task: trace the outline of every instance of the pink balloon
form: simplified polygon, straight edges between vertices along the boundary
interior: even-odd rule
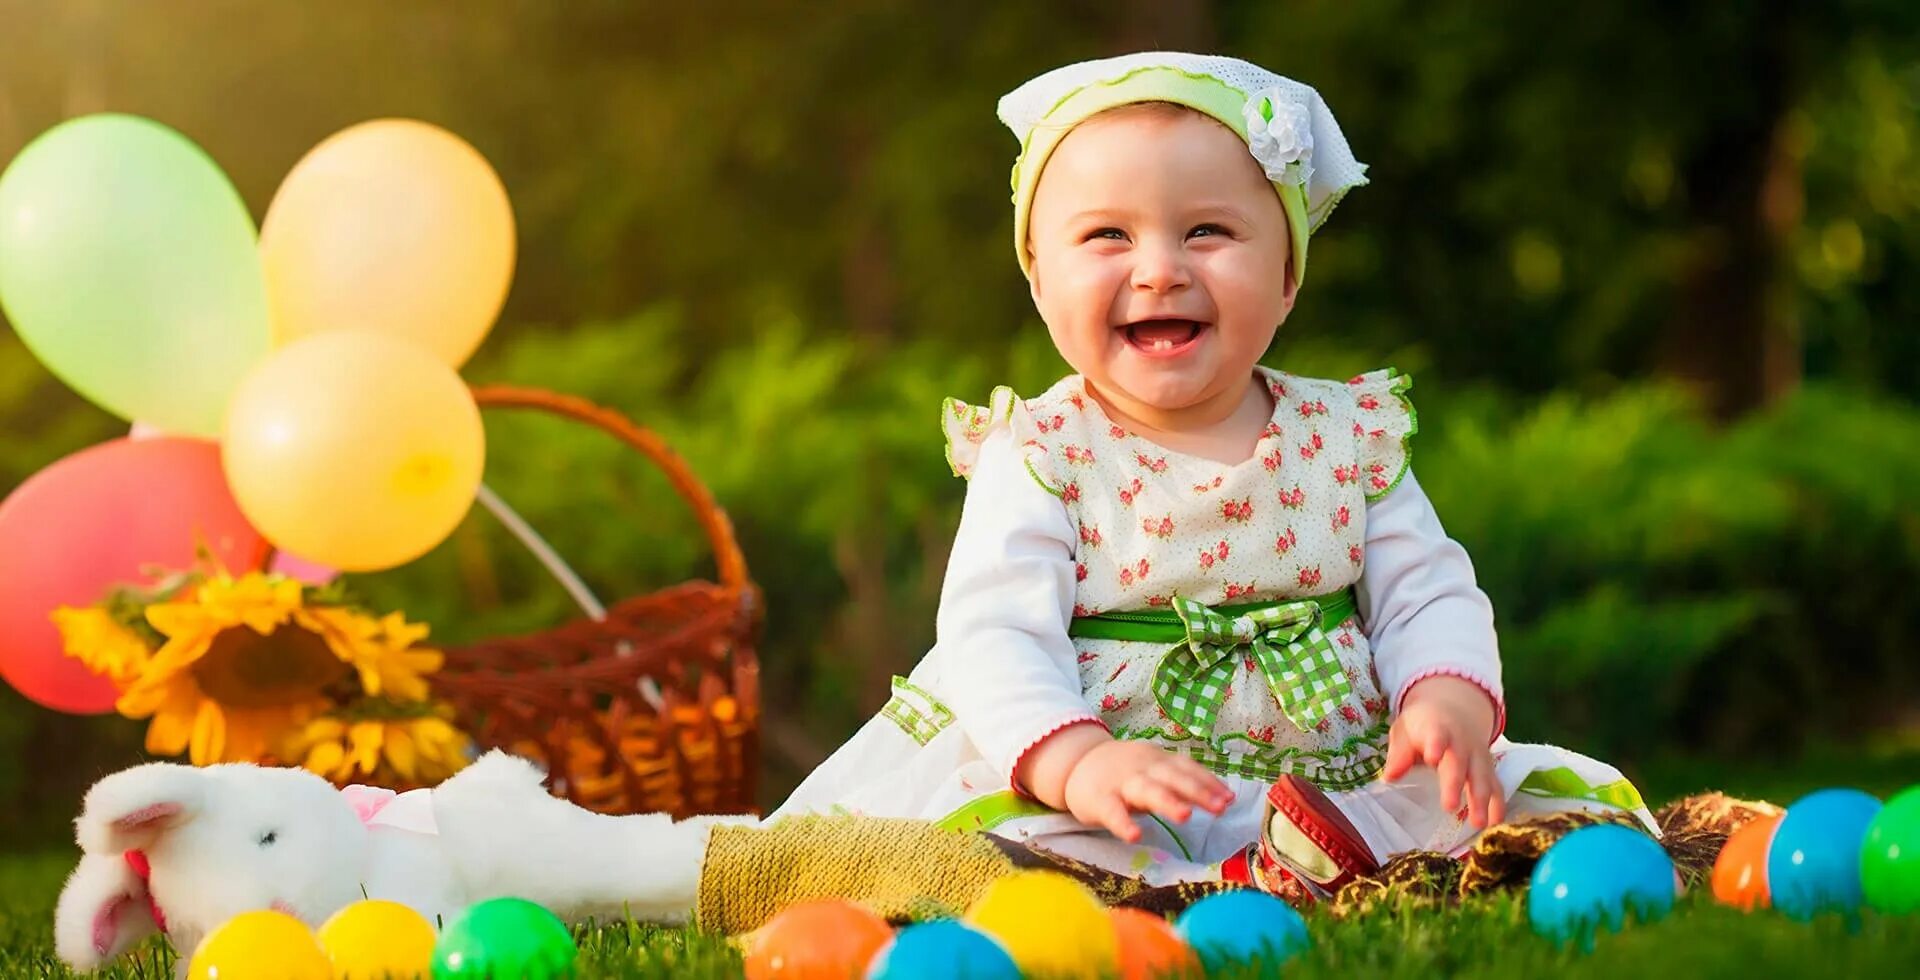
[[[21,484],[0,505],[0,676],[32,701],[69,713],[108,712],[118,696],[111,683],[65,655],[50,613],[60,605],[89,605],[116,583],[145,582],[144,567],[154,565],[176,570],[190,567],[200,541],[234,574],[255,568],[264,556],[265,541],[243,518],[227,487],[216,443],[188,438],[115,439],[58,460]]]
[[[289,576],[309,585],[325,585],[337,577],[338,570],[284,551],[276,551],[269,566],[269,571]]]

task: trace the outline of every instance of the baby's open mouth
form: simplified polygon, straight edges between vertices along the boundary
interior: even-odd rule
[[[1121,328],[1129,346],[1141,354],[1152,357],[1165,357],[1178,355],[1194,346],[1208,325],[1198,321],[1175,319],[1150,319],[1127,324]]]

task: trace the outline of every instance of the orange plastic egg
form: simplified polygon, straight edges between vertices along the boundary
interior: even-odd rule
[[[796,904],[783,910],[751,936],[745,962],[745,975],[750,980],[855,980],[864,976],[872,958],[892,937],[892,931],[885,921],[858,905],[834,899]]]
[[[1716,862],[1711,877],[1711,887],[1717,902],[1747,911],[1767,908],[1771,902],[1766,868],[1770,844],[1781,816],[1775,815],[1758,818],[1746,824],[1729,837]]]
[[[1160,916],[1136,908],[1111,908],[1110,915],[1116,934],[1121,980],[1149,980],[1156,977],[1198,975],[1201,964],[1196,954],[1181,938],[1172,925]]]

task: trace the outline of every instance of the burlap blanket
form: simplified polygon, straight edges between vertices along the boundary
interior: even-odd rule
[[[1106,903],[1172,915],[1201,898],[1235,885],[1196,883],[1160,887],[991,835],[944,830],[927,821],[849,816],[792,817],[767,827],[716,826],[709,840],[696,915],[701,927],[730,934],[751,931],[788,904],[831,897],[859,902],[896,924],[960,914],[998,877],[1020,868],[1048,868],[1085,882]],[[1524,887],[1539,856],[1558,839],[1577,827],[1606,821],[1638,827],[1628,816],[1572,813],[1493,827],[1460,859],[1420,851],[1396,856],[1376,876],[1349,883],[1329,905],[1335,916],[1362,914],[1389,901],[1450,902],[1497,890]],[[1664,846],[1689,886],[1704,880],[1728,835],[1753,818],[1779,810],[1768,803],[1736,800],[1716,793],[1680,799],[1657,811]]]

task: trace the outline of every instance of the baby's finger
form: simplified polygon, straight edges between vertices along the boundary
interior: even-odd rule
[[[1490,803],[1489,780],[1487,770],[1490,762],[1484,753],[1468,753],[1466,759],[1466,805],[1469,810],[1469,823],[1477,829],[1484,829],[1489,825],[1488,820]]]
[[[1483,812],[1485,817],[1484,827],[1494,826],[1505,820],[1505,792],[1498,779],[1498,775],[1490,754],[1481,751],[1473,758],[1470,776],[1471,790],[1475,798],[1484,800]]]
[[[1419,759],[1418,752],[1411,738],[1406,733],[1403,723],[1397,720],[1390,730],[1387,756],[1382,775],[1384,780],[1390,782],[1397,780],[1406,774]]]
[[[1460,752],[1446,752],[1441,758],[1437,767],[1437,776],[1441,794],[1441,806],[1447,813],[1455,813],[1459,810],[1461,793],[1466,777],[1466,761]]]
[[[1126,799],[1130,809],[1136,812],[1149,811],[1175,823],[1184,823],[1192,815],[1192,806],[1182,798],[1175,788],[1164,781],[1153,776],[1144,774],[1129,781],[1123,789],[1123,795]]]
[[[1170,786],[1179,797],[1216,815],[1220,814],[1233,799],[1233,793],[1220,778],[1189,758],[1172,758],[1169,765],[1155,771],[1155,777]]]
[[[1423,762],[1438,769],[1451,748],[1450,730],[1443,724],[1433,724],[1424,732],[1420,742],[1420,750]]]
[[[1072,814],[1083,823],[1103,827],[1120,839],[1128,843],[1135,843],[1141,834],[1134,822],[1126,802],[1118,792],[1104,794],[1098,799],[1084,804]]]

